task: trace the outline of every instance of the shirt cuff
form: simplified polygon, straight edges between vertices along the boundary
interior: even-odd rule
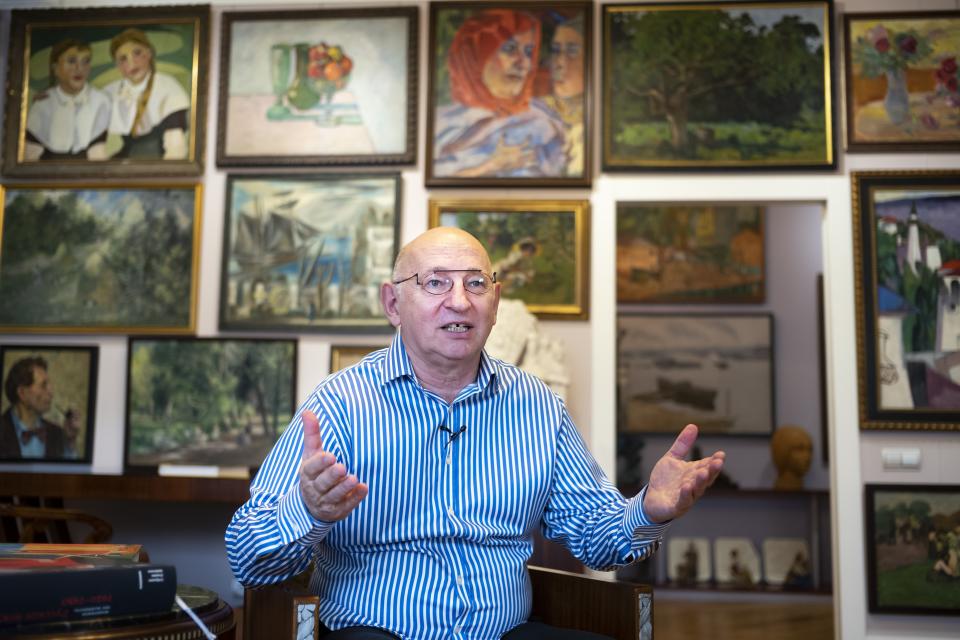
[[[281,527],[285,544],[296,542],[305,546],[311,546],[324,539],[335,523],[315,519],[307,508],[300,492],[299,484],[295,484],[280,500],[278,510],[279,522],[284,523]]]
[[[628,501],[624,516],[625,533],[631,540],[630,549],[636,560],[648,556],[660,546],[664,535],[671,524],[672,520],[661,523],[655,523],[651,521],[643,509],[643,500],[648,487],[644,487],[638,494]]]

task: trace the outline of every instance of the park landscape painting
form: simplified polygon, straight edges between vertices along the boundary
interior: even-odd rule
[[[136,186],[109,188],[51,188],[27,186],[0,187],[3,209],[0,219],[0,300],[0,328],[9,332],[49,332],[61,330],[110,333],[135,331],[185,333],[193,330],[195,319],[196,273],[200,223],[200,186]]]
[[[869,485],[865,487],[869,611],[876,613],[886,613],[960,615],[960,485]]]
[[[258,467],[293,416],[296,369],[296,342],[292,340],[199,339],[141,338],[130,339],[128,366],[128,396],[126,420],[126,465],[129,470],[154,469],[161,465],[194,465],[237,468]]]
[[[830,73],[831,9],[827,2],[760,3],[741,2],[697,5],[604,5],[604,46],[603,83],[604,101],[603,164],[607,170],[706,168],[782,169],[786,167],[830,169],[835,163]]]

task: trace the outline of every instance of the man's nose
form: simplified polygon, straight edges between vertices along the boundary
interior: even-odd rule
[[[470,302],[467,292],[462,281],[457,281],[454,284],[452,289],[448,292],[446,301],[448,306],[455,309],[461,309],[469,306]]]

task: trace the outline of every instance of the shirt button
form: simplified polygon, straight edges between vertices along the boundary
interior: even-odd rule
[[[447,511],[448,515],[451,517],[455,517],[455,515],[454,511],[452,507],[449,507]]]
[[[456,584],[459,586],[463,586],[464,582],[464,579],[462,575],[457,575],[456,578]]]
[[[455,634],[459,634],[461,630],[461,625],[457,624],[454,628],[453,631]]]

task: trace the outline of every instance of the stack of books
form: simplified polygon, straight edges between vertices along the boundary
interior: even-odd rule
[[[0,631],[0,636],[10,630],[75,621],[157,613],[169,613],[173,607],[177,584],[175,566],[146,563],[146,553],[139,545],[90,544],[0,544]]]

